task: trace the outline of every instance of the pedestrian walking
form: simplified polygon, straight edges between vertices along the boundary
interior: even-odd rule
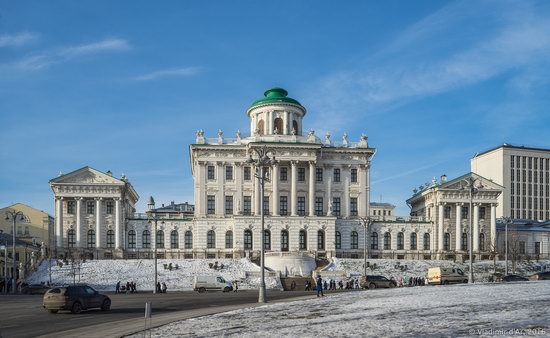
[[[237,280],[234,280],[233,283],[233,288],[234,290],[232,291],[237,292],[238,288],[238,284]]]
[[[323,290],[323,281],[320,274],[317,276],[316,287],[317,293],[317,297],[320,297],[320,294],[323,298],[324,297]]]
[[[162,282],[162,293],[166,293],[167,289],[167,286],[165,282]]]
[[[159,293],[161,292],[161,286],[160,282],[157,282],[156,289],[158,294]]]
[[[294,291],[296,287],[296,282],[294,281],[292,281],[291,286],[291,291]]]
[[[118,281],[116,284],[115,290],[115,294],[121,293],[120,292],[120,283],[122,282]]]

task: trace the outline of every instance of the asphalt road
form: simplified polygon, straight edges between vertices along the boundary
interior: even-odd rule
[[[143,318],[145,303],[152,302],[153,316],[178,311],[192,311],[198,309],[233,305],[257,303],[258,290],[241,290],[236,293],[209,292],[202,294],[194,292],[175,292],[164,294],[140,293],[136,294],[109,294],[112,300],[112,306],[110,311],[104,312],[97,310],[86,311],[78,315],[74,315],[69,312],[61,312],[52,315],[42,308],[42,295],[0,295],[0,338],[23,337],[34,337],[40,335],[50,334],[78,328],[82,328],[82,336],[86,336],[86,326],[101,324],[113,324],[118,321],[129,319]],[[275,301],[294,297],[315,296],[315,292],[296,291],[288,292],[268,290],[268,300]]]

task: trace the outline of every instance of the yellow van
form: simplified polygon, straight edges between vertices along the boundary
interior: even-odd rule
[[[432,285],[445,285],[453,283],[467,283],[468,279],[462,270],[458,268],[447,268],[435,267],[433,268],[429,268],[427,277],[428,279],[428,283]]]

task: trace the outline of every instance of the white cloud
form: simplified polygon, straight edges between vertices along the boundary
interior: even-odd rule
[[[168,77],[186,77],[193,76],[199,73],[201,69],[200,67],[186,67],[184,68],[176,68],[161,70],[156,71],[135,77],[134,76],[133,80],[138,81],[146,81],[155,80],[159,78]]]
[[[38,39],[38,34],[29,32],[24,32],[12,35],[6,34],[0,35],[0,48],[5,47],[20,47],[26,45],[35,41]]]
[[[82,57],[100,53],[111,52],[118,52],[130,50],[131,46],[126,40],[114,38],[107,39],[92,43],[60,48],[28,56],[14,63],[13,67],[18,70],[25,71],[34,71],[47,68],[52,65]]]

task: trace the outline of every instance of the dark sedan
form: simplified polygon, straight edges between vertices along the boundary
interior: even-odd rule
[[[111,306],[111,301],[109,297],[99,293],[88,285],[70,285],[72,286],[60,287],[56,287],[50,290],[44,295],[43,302],[43,307],[51,313],[56,313],[60,310],[68,310],[76,314],[80,313],[81,311],[93,308],[99,308],[103,311],[109,310]]]
[[[508,282],[525,281],[529,281],[529,279],[525,277],[517,275],[508,275],[503,277],[502,278],[501,282]]]
[[[531,276],[530,277],[531,280],[550,280],[550,271],[546,271],[548,272],[540,272],[535,274]]]
[[[360,287],[364,289],[388,288],[392,288],[396,287],[396,285],[395,281],[389,279],[383,276],[377,275],[368,275],[366,276],[362,276],[360,282]]]

